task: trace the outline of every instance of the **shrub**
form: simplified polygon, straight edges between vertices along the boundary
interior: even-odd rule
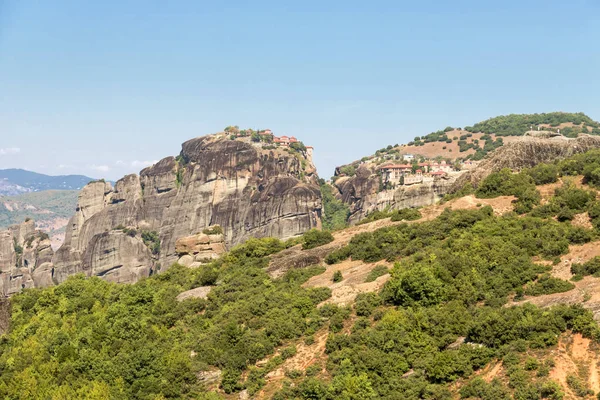
[[[532,296],[537,296],[547,294],[558,293],[565,292],[571,290],[575,287],[572,283],[558,278],[553,277],[549,274],[545,273],[537,281],[528,285],[525,289],[524,294]]]
[[[554,197],[550,201],[556,209],[566,208],[573,211],[573,213],[578,213],[587,210],[590,205],[594,203],[596,196],[594,192],[576,188],[571,184],[567,183],[561,187],[556,189]]]
[[[348,165],[347,165],[340,167],[340,171],[341,173],[351,177],[355,175],[356,173],[356,168],[354,165],[350,164]]]
[[[303,250],[310,249],[324,245],[329,243],[334,240],[333,235],[328,231],[323,231],[315,229],[311,229],[303,235],[303,241],[302,248]]]
[[[335,283],[340,282],[343,280],[343,276],[341,271],[337,270],[338,271],[335,271],[333,275],[332,280]]]
[[[391,215],[391,221],[400,221],[404,220],[409,221],[420,219],[422,216],[420,212],[417,209],[413,208],[406,208],[394,211]]]
[[[374,309],[382,303],[381,299],[378,294],[370,292],[371,293],[359,293],[356,297],[354,307],[357,315],[366,317],[370,316]]]
[[[290,144],[290,148],[300,152],[306,152],[306,148],[304,144],[301,142],[295,142]]]
[[[295,346],[291,346],[283,349],[280,353],[280,355],[284,360],[292,357],[297,354],[297,350]]]
[[[597,256],[582,264],[577,263],[573,263],[570,269],[572,274],[577,276],[578,275],[582,276],[591,275],[597,276],[600,275],[600,257]]]
[[[527,175],[531,176],[535,184],[538,185],[553,183],[558,181],[559,169],[557,165],[551,164],[539,164],[534,167],[524,171]]]
[[[214,225],[206,228],[202,231],[204,233],[202,234],[211,235],[216,235],[223,234],[224,232],[222,227],[218,225]]]
[[[376,265],[367,276],[365,280],[365,282],[372,282],[374,281],[381,276],[385,275],[389,273],[389,271],[387,267],[383,265]]]
[[[142,231],[142,232],[141,236],[143,241],[150,250],[151,250],[152,254],[156,255],[159,254],[160,250],[160,246],[161,242],[158,233],[154,231]]]
[[[574,218],[575,214],[575,212],[571,209],[567,207],[562,207],[558,213],[557,216],[558,221],[564,222],[565,221],[570,221]]]
[[[593,395],[594,394],[593,390],[589,389],[583,381],[573,374],[568,374],[566,380],[567,384],[572,391],[579,397],[585,397],[589,395]]]

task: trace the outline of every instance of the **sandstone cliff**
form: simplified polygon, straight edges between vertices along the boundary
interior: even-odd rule
[[[351,224],[358,222],[372,212],[377,210],[406,208],[411,207],[419,207],[436,203],[449,191],[457,175],[446,178],[437,178],[432,182],[425,183],[408,186],[400,186],[394,189],[386,190],[380,190],[380,178],[375,165],[364,163],[357,168],[354,176],[345,176],[340,172],[340,168],[336,169],[336,176],[333,185],[337,192],[336,196],[345,203],[349,205],[351,214],[349,220]]]
[[[33,220],[28,220],[22,224],[10,226],[7,230],[0,232],[0,289],[3,296],[8,296],[27,288],[52,284],[52,262],[53,252],[48,234],[35,230],[35,224]]]
[[[179,157],[167,157],[156,164],[141,171],[140,175],[129,175],[116,182],[115,187],[106,182],[94,182],[87,185],[81,192],[75,214],[69,222],[64,243],[54,256],[54,280],[63,282],[69,275],[80,272],[119,282],[133,282],[179,260],[191,266],[224,252],[225,247],[240,243],[250,237],[272,236],[285,239],[299,235],[320,224],[321,200],[315,168],[305,154],[288,149],[268,147],[243,139],[231,140],[224,135],[216,134],[185,141]],[[219,225],[222,229],[222,235],[201,235],[204,229]]]

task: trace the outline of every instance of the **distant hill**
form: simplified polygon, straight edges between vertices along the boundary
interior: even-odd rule
[[[24,193],[51,190],[78,190],[94,179],[83,175],[73,175],[51,176],[21,169],[6,169],[0,171],[0,195],[6,195],[10,196]]]
[[[48,233],[52,238],[55,247],[62,242],[65,228],[76,207],[79,191],[77,190],[51,190],[47,191],[31,192],[15,196],[0,196],[0,230],[14,224],[22,223],[25,219],[30,218],[34,219],[36,223],[36,227]]]
[[[421,136],[417,136],[411,141],[406,144],[389,145],[378,150],[374,154],[338,168],[342,173],[346,170],[354,169],[362,162],[370,161],[379,164],[387,161],[402,160],[405,153],[432,159],[439,158],[450,160],[481,160],[490,152],[508,143],[518,140],[533,128],[534,132],[538,130],[555,132],[559,130],[561,135],[570,138],[574,138],[581,134],[600,135],[600,123],[592,119],[583,113],[552,112],[537,114],[514,114],[499,116],[462,128],[449,126],[444,129]]]

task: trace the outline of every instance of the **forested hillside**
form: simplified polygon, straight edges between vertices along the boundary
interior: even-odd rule
[[[505,169],[486,178],[478,188],[464,188],[462,195],[472,193],[482,199],[514,195],[514,211],[500,216],[491,207],[481,205],[470,210],[446,210],[432,220],[403,221],[421,217],[420,213],[398,216],[392,224],[378,229],[370,225],[328,254],[323,265],[290,270],[277,280],[266,273],[270,255],[301,244],[270,239],[251,239],[215,261],[194,270],[175,265],[166,272],[132,285],[120,285],[76,275],[55,288],[27,290],[13,298],[11,329],[0,342],[0,396],[8,398],[87,398],[92,399],[235,398],[240,390],[260,398],[293,399],[449,399],[454,398],[509,399],[558,399],[577,393],[590,394],[587,374],[574,372],[565,382],[553,379],[554,363],[552,352],[562,336],[578,333],[594,341],[600,340],[600,329],[585,305],[556,305],[545,310],[529,304],[506,307],[509,302],[573,290],[574,283],[553,276],[553,267],[571,247],[597,241],[600,227],[600,202],[595,188],[600,185],[600,152],[594,151],[549,165],[543,165],[515,174]],[[331,298],[331,288],[303,286],[310,277],[336,267],[338,262],[349,258],[366,262],[396,262],[382,291],[359,294],[350,306],[322,303]],[[299,347],[312,344],[326,332],[325,357],[312,359],[305,369],[287,369],[283,377],[274,379],[273,372],[295,357]],[[310,232],[301,247],[312,252],[335,238]],[[597,274],[597,263],[575,266],[575,282],[585,275]],[[496,379],[480,379],[479,372],[492,362],[500,366]],[[202,286],[207,297],[176,298],[181,292]],[[542,195],[536,185],[557,185],[551,196]],[[334,274],[334,281],[343,284],[342,273]],[[380,267],[373,279],[388,272]],[[581,216],[589,222],[573,223]],[[341,230],[335,240],[347,234]]]

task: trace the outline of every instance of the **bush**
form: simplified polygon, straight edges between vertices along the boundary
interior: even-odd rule
[[[582,264],[577,263],[573,263],[570,269],[572,274],[578,276],[585,276],[589,275],[600,276],[600,257],[597,256]]]
[[[214,225],[204,229],[202,232],[203,234],[210,235],[219,235],[224,233],[223,229],[222,227],[218,225]]]
[[[530,296],[537,296],[546,294],[559,293],[568,291],[574,289],[575,286],[571,283],[567,281],[557,278],[553,277],[549,274],[545,273],[535,282],[530,284],[525,288],[524,293]]]
[[[554,183],[558,181],[558,176],[560,171],[557,165],[551,164],[539,164],[532,168],[528,169],[524,171],[527,175],[531,176],[533,180],[536,185],[541,185],[545,184]]]
[[[382,265],[376,265],[370,272],[367,276],[365,280],[365,282],[372,282],[374,281],[381,276],[385,275],[389,273],[389,269],[386,266]]]
[[[343,276],[341,271],[337,270],[339,271],[335,271],[333,275],[332,280],[335,283],[340,282],[343,280]]]
[[[306,148],[304,144],[301,142],[295,142],[290,144],[290,148],[300,152],[306,152]]]
[[[593,390],[589,389],[583,381],[573,374],[568,374],[566,380],[567,384],[572,391],[579,397],[586,397],[594,394]]]
[[[333,235],[328,231],[324,231],[313,229],[303,234],[303,241],[302,248],[303,250],[310,249],[324,245],[329,243],[333,241],[334,239]]]
[[[161,242],[158,233],[153,231],[142,231],[141,237],[144,243],[151,251],[155,255],[159,254]],[[129,231],[128,234],[131,235]]]
[[[419,219],[423,216],[422,215],[417,209],[413,208],[405,208],[403,209],[397,210],[392,213],[391,214],[391,221],[403,221],[401,220],[411,221]]]
[[[353,176],[356,174],[356,168],[354,165],[350,164],[351,165],[347,165],[340,167],[340,172],[345,175],[348,176],[352,177]]]
[[[551,200],[551,204],[557,209],[562,209],[566,208],[570,210],[574,213],[579,213],[587,210],[590,205],[594,203],[596,196],[594,192],[576,188],[573,184],[566,183],[561,187],[556,189],[554,197]]]
[[[378,294],[374,293],[359,293],[356,297],[354,307],[357,315],[366,317],[370,316],[375,308],[382,304],[382,301]]]

